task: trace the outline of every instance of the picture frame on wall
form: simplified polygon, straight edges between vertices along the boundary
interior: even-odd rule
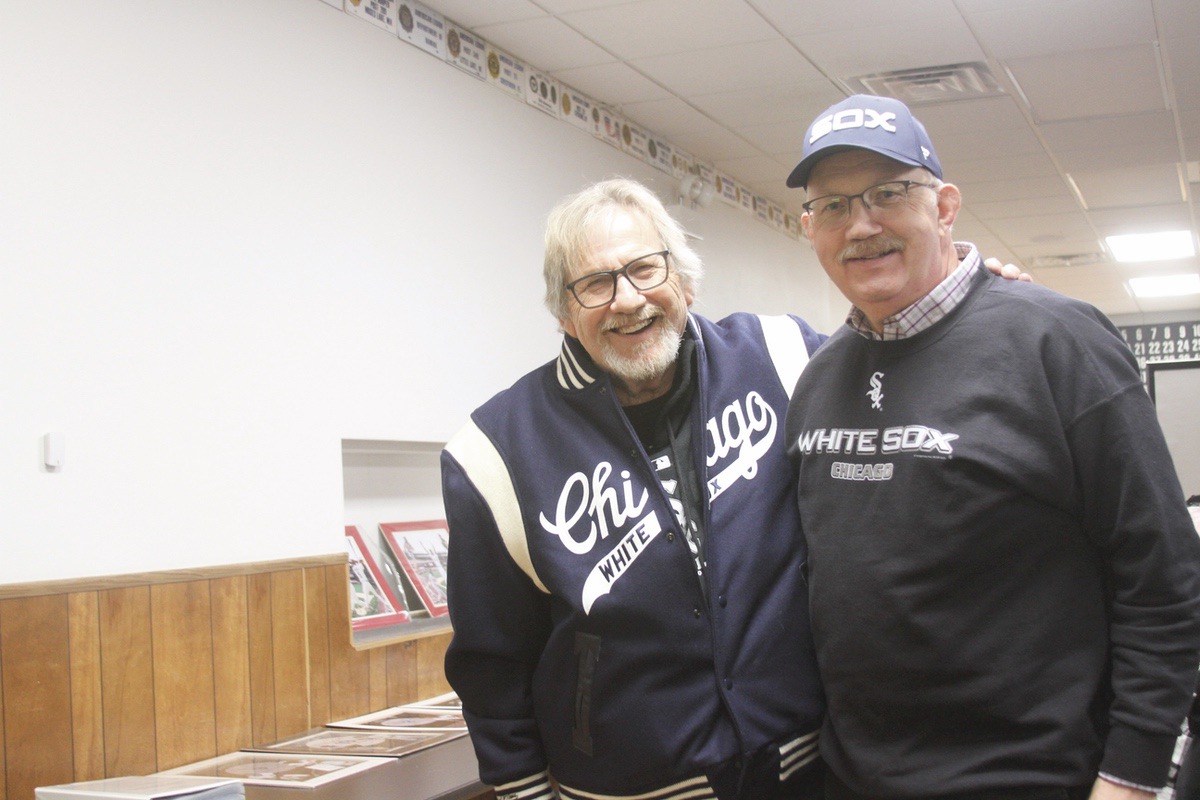
[[[427,520],[425,521],[380,523],[381,533],[417,594],[432,617],[448,614],[446,589],[447,581],[446,567],[448,555],[448,526],[445,520]]]
[[[364,630],[408,622],[411,617],[404,602],[394,593],[366,544],[356,525],[345,525],[345,535],[349,561],[349,580],[351,596],[351,622],[353,630]]]

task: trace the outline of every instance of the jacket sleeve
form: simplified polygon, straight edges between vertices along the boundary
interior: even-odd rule
[[[1184,504],[1182,491],[1152,404],[1139,382],[1083,413],[1068,429],[1083,497],[1084,518],[1107,565],[1113,701],[1109,715],[1110,728],[1100,769],[1102,775],[1154,790],[1165,784],[1174,745],[1191,702],[1200,656],[1200,541]]]
[[[809,356],[813,355],[819,346],[825,342],[829,337],[829,335],[817,332],[807,321],[795,315],[789,315],[796,323],[800,327],[807,351]]]
[[[546,764],[533,708],[532,679],[549,631],[548,598],[515,563],[505,545],[491,508],[464,468],[449,452],[442,452],[442,487],[449,528],[448,595],[454,634],[445,659],[446,678],[460,697],[478,761],[481,780],[495,787],[500,797],[522,791],[530,798],[550,797],[551,790],[546,782]]]

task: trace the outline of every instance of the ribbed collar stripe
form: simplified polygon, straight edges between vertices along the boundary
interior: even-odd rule
[[[784,744],[780,748],[781,761],[780,766],[780,781],[786,780],[797,771],[811,763],[818,757],[818,732],[814,732],[794,739]]]
[[[572,349],[570,340],[564,337],[557,364],[557,373],[558,381],[562,388],[568,390],[573,389],[577,390],[582,389],[595,381],[595,377],[587,372]]]
[[[557,797],[556,793],[550,784],[548,772],[544,771],[539,773],[494,787],[498,800],[551,800]]]
[[[560,794],[569,800],[691,800],[701,798],[716,798],[715,792],[705,776],[697,776],[650,792],[633,795],[613,795],[593,793],[576,789],[560,784]]]

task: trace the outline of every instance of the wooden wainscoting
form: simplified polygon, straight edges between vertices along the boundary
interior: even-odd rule
[[[323,724],[450,691],[441,666],[450,633],[357,651],[351,644],[347,574],[344,555],[289,562],[34,585],[0,586],[0,800],[33,800],[35,786],[155,772],[271,741]]]

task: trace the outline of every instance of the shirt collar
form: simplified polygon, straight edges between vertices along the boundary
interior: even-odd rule
[[[931,327],[953,310],[967,295],[972,278],[980,268],[981,260],[975,246],[966,242],[955,242],[955,249],[960,265],[931,291],[912,305],[884,319],[882,333],[877,333],[871,326],[863,312],[853,306],[845,323],[865,338],[881,341],[893,341],[911,337]]]

